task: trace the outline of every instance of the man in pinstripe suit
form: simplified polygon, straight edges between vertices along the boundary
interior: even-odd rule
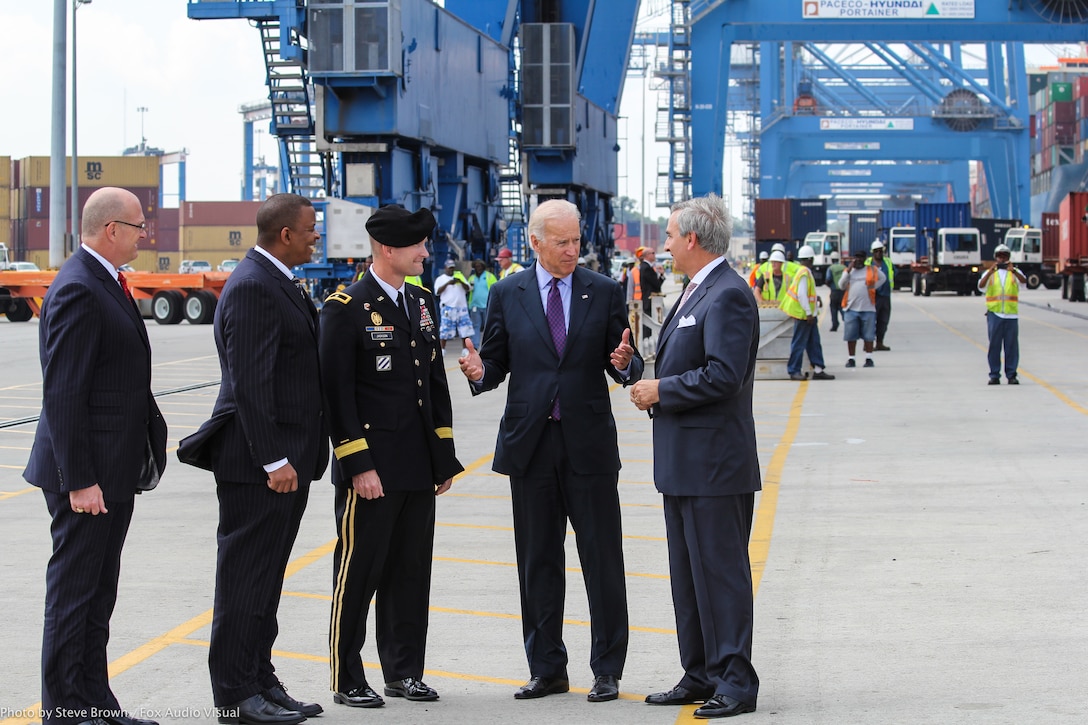
[[[133,725],[153,723],[126,716],[109,686],[107,664],[109,621],[116,601],[121,553],[131,519],[139,478],[151,452],[159,472],[165,467],[167,428],[151,392],[151,352],[145,326],[117,269],[135,258],[138,242],[147,236],[141,202],[127,190],[107,186],[91,194],[82,213],[82,245],[60,269],[43,302],[40,324],[40,354],[43,372],[43,408],[24,478],[42,489],[52,521],[53,553],[48,565],[42,659],[42,704],[44,725],[76,723]]]
[[[330,631],[332,686],[336,703],[354,707],[381,707],[385,700],[367,684],[361,657],[370,602],[376,596],[376,640],[387,696],[416,701],[437,701],[439,694],[423,682],[435,516],[435,497],[449,489],[453,476],[464,469],[455,457],[452,426],[452,407],[439,340],[434,298],[429,291],[405,282],[405,277],[420,274],[427,255],[426,242],[436,222],[427,208],[413,213],[390,205],[375,212],[366,223],[374,245],[373,264],[362,280],[328,298],[322,312],[321,367],[333,440],[338,536],[334,562],[334,592]]]
[[[221,389],[210,420],[179,449],[180,456],[191,447],[205,450],[216,479],[220,510],[216,583],[209,663],[214,700],[221,723],[297,723],[323,710],[319,704],[300,702],[289,696],[275,674],[270,655],[278,632],[277,613],[284,574],[307,501],[310,483],[323,474],[328,462],[328,438],[323,420],[318,362],[318,318],[310,298],[293,282],[292,267],[310,261],[317,240],[315,210],[306,198],[292,194],[271,196],[257,211],[258,242],[231,274],[217,305],[213,327],[222,371]]]

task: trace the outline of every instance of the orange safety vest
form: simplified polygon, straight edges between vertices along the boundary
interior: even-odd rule
[[[632,273],[631,277],[633,288],[632,300],[641,300],[642,296],[640,276],[640,264],[634,266],[631,271]]]
[[[875,266],[870,265],[866,267],[866,285],[870,301],[875,305],[876,290],[878,278],[878,272]],[[847,288],[844,292],[841,305],[842,309],[846,310],[849,300],[849,284]]]

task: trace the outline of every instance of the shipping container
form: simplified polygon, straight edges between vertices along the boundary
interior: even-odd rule
[[[13,159],[12,158],[10,166],[10,184],[11,188],[18,188],[22,186],[21,181],[21,171],[22,165],[21,160]]]
[[[135,156],[114,156],[110,157],[94,156],[78,156],[78,185],[94,188],[108,186],[127,188],[158,187],[160,180],[159,157]],[[19,185],[23,187],[50,186],[50,156],[28,157],[21,160]],[[65,186],[71,186],[71,160],[69,156],[65,161]]]
[[[915,225],[915,209],[911,208],[904,209],[881,209],[878,226],[878,233],[882,239],[886,238],[887,230],[897,226],[912,227]]]
[[[11,200],[11,193],[6,189],[0,187],[0,219],[8,219],[12,217]]]
[[[1072,83],[1066,82],[1051,82],[1048,88],[1048,96],[1047,100],[1049,104],[1059,101],[1073,101],[1073,88]]]
[[[1048,108],[1048,121],[1052,121],[1057,124],[1075,122],[1077,114],[1077,102],[1072,101],[1059,101],[1052,104]]]
[[[1045,89],[1048,82],[1048,78],[1046,73],[1028,73],[1028,91],[1030,95],[1034,95],[1040,91]]]
[[[969,226],[977,228],[981,235],[980,242],[981,260],[986,261],[993,260],[996,246],[1004,242],[1006,232],[1012,228],[1021,226],[1021,219],[1000,219],[973,217]]]
[[[790,199],[790,233],[788,237],[791,241],[802,241],[806,235],[812,232],[822,232],[827,231],[827,203],[825,199],[815,198],[811,199]]]
[[[182,202],[179,211],[179,225],[184,227],[195,226],[255,226],[256,214],[262,202],[257,201],[213,202]]]
[[[195,226],[183,225],[180,230],[180,239],[179,250],[184,258],[204,258],[204,254],[221,253],[227,256],[242,257],[248,249],[255,246],[257,238],[257,226]]]
[[[757,199],[755,210],[755,241],[781,241],[800,242],[809,232],[827,231],[827,202],[823,199]]]
[[[42,187],[28,187],[21,189],[22,198],[19,218],[48,219],[50,215],[50,206],[51,190],[49,186]],[[139,198],[146,219],[155,218],[158,214],[159,187],[137,187],[128,189]],[[98,189],[89,187],[80,187],[78,191],[81,212],[89,197]],[[71,187],[65,190],[65,217],[71,217]]]
[[[0,221],[0,242],[10,249],[12,248],[12,232],[13,220],[4,219]]]
[[[867,211],[865,212],[853,212],[849,213],[848,233],[849,253],[852,255],[858,251],[869,252],[873,241],[879,239],[879,230],[881,211]]]
[[[773,241],[792,240],[790,233],[790,217],[791,205],[789,199],[756,199],[755,204],[755,241]]]
[[[918,203],[915,207],[915,214],[917,241],[917,253],[919,257],[928,256],[929,252],[928,239],[936,237],[936,231],[941,228],[962,227],[969,227],[971,220],[971,211],[969,203],[948,202],[950,203]]]
[[[1059,270],[1069,264],[1071,259],[1076,264],[1082,259],[1088,260],[1088,224],[1084,222],[1084,217],[1088,212],[1088,192],[1071,192],[1062,200],[1059,211],[1060,234],[1059,239]]]
[[[1059,258],[1060,250],[1060,217],[1058,213],[1043,213],[1041,222],[1043,263],[1054,266]]]
[[[28,251],[35,250],[49,250],[49,219],[22,219],[17,232],[19,238],[15,242],[20,249]],[[70,220],[66,219],[65,224],[66,230],[70,224]]]
[[[6,189],[11,187],[11,165],[12,159],[8,156],[0,156],[0,190]]]
[[[136,260],[130,263],[137,271],[148,272],[176,272],[180,263],[180,253],[175,251],[169,252],[158,250],[150,250],[142,249],[138,252]]]

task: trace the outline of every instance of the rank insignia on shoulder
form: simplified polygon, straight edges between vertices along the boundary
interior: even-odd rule
[[[328,296],[325,301],[327,303],[332,302],[336,302],[347,305],[352,300],[351,296],[341,291],[337,291]]]

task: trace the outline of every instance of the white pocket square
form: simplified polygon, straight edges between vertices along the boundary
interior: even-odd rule
[[[679,328],[694,326],[696,322],[694,315],[687,316],[682,316],[679,320],[677,326]]]

